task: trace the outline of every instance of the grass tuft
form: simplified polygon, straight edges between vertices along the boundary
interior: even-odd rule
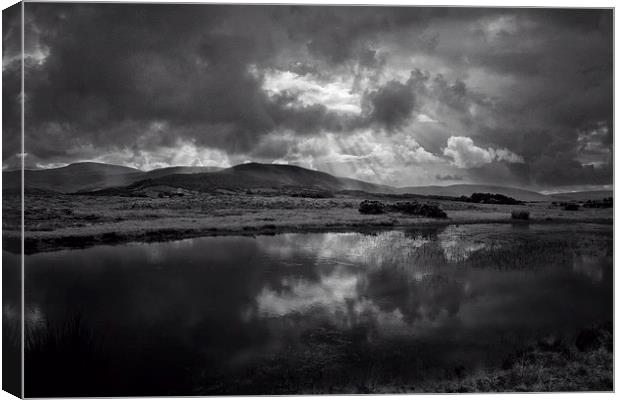
[[[519,210],[513,210],[511,213],[511,219],[522,220],[529,220],[530,216],[530,212],[529,211]]]

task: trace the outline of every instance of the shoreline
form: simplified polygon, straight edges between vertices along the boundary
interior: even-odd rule
[[[417,220],[400,223],[391,220],[353,221],[340,223],[272,224],[233,226],[223,226],[166,227],[146,229],[142,227],[132,230],[113,230],[114,224],[110,226],[94,226],[97,228],[88,230],[74,229],[74,233],[48,231],[40,232],[26,231],[24,254],[29,255],[45,252],[87,248],[99,245],[120,245],[132,243],[150,243],[174,241],[201,237],[274,235],[278,234],[295,233],[354,232],[363,233],[373,233],[397,229],[407,229],[466,224],[510,224],[517,225],[584,224],[613,225],[613,219],[605,218],[575,219],[531,219],[527,221],[480,217],[482,218],[458,219],[447,218],[443,219],[419,218]],[[4,231],[3,236],[3,250],[16,254],[21,253],[21,241],[19,235]]]
[[[577,211],[568,211],[559,205],[547,202],[533,202],[516,205],[474,203],[451,200],[423,201],[437,207],[447,214],[447,218],[432,218],[392,211],[376,214],[363,214],[358,211],[360,203],[372,196],[340,195],[328,198],[310,198],[281,195],[274,196],[256,195],[217,195],[201,193],[178,197],[160,198],[136,198],[115,196],[63,195],[40,194],[28,196],[25,206],[25,254],[86,247],[105,244],[110,245],[134,242],[160,242],[207,236],[223,236],[236,235],[247,236],[286,233],[338,232],[349,231],[361,232],[400,228],[415,228],[425,226],[442,226],[454,224],[496,223],[507,224],[588,223],[613,224],[613,211],[609,208],[582,208]],[[21,250],[21,201],[19,197],[11,196],[3,199],[3,249],[18,254]],[[528,220],[511,219],[512,212],[527,214]],[[387,206],[403,199],[387,197],[381,200]]]

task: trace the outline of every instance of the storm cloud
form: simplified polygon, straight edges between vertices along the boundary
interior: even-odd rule
[[[459,177],[462,183],[499,183],[539,189],[612,183],[613,135],[613,18],[611,9],[499,9],[398,7],[352,7],[147,4],[92,4],[26,3],[25,60],[26,164],[34,169],[87,160],[111,162],[147,169],[178,163],[227,166],[246,161],[295,163],[342,175],[396,185],[430,184],[445,180],[438,177]],[[20,49],[14,46],[18,13],[4,12],[3,44],[4,168],[12,168],[19,164],[19,97]]]

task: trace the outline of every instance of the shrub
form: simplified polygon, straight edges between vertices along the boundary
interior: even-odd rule
[[[512,219],[523,220],[529,220],[530,215],[529,211],[519,210],[513,210],[511,213],[511,217]]]
[[[606,198],[598,200],[588,200],[582,205],[586,208],[613,208],[613,197],[608,197],[610,198]]]
[[[523,204],[523,202],[507,196],[501,194],[495,193],[496,194],[488,193],[473,193],[470,197],[462,196],[458,199],[461,201],[474,203],[493,204],[501,204],[516,205]]]
[[[575,203],[568,203],[564,205],[564,210],[571,211],[575,211],[579,210],[579,205]]]
[[[421,205],[417,202],[413,201],[414,202],[398,202],[394,204],[388,206],[389,211],[400,212],[407,214],[418,214]]]
[[[389,205],[385,205],[379,201],[369,200],[365,200],[360,203],[359,212],[363,214],[380,214],[388,211],[391,212],[400,212],[406,214],[415,215],[433,218],[446,218],[448,215],[435,204],[424,204],[413,201],[414,202],[398,202]]]
[[[418,215],[434,218],[447,218],[447,214],[436,205],[432,204],[423,204],[420,208]]]
[[[387,206],[388,210],[407,214],[416,215],[433,218],[445,218],[447,217],[446,213],[442,210],[435,204],[422,204],[414,201],[412,202],[398,202],[394,204]]]
[[[363,200],[360,204],[358,211],[363,214],[381,214],[385,212],[385,208],[384,204],[378,201],[370,200]]]
[[[575,345],[580,352],[583,352],[595,350],[603,346],[611,352],[613,348],[613,335],[611,331],[613,330],[608,324],[602,324],[598,326],[587,328],[579,332],[575,340]]]

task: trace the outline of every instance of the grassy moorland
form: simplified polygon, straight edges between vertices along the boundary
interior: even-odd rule
[[[63,194],[39,191],[26,194],[25,209],[25,240],[27,253],[71,247],[81,247],[104,243],[119,243],[133,241],[160,241],[199,236],[236,234],[248,235],[298,231],[349,230],[379,229],[389,227],[404,227],[419,224],[475,223],[479,222],[510,223],[516,221],[510,217],[513,211],[529,211],[529,221],[534,223],[583,222],[612,223],[613,213],[611,208],[580,208],[576,211],[566,210],[560,203],[542,202],[531,202],[519,205],[479,204],[449,199],[430,199],[418,196],[388,195],[375,195],[363,192],[343,192],[324,197],[304,197],[296,193],[271,192],[241,193],[236,192],[206,193],[187,191],[162,195],[134,197],[117,195]],[[400,201],[416,200],[437,205],[448,215],[445,219],[426,218],[397,212],[389,212],[373,215],[360,213],[357,208],[364,199],[377,199],[388,205]],[[20,197],[5,191],[3,205],[3,237],[7,250],[19,249],[20,222],[19,207]]]

